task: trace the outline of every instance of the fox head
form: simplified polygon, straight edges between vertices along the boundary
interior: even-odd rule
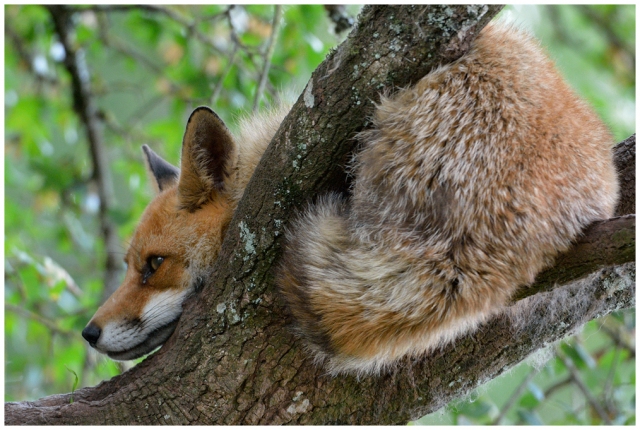
[[[217,258],[224,234],[235,208],[229,192],[234,180],[233,174],[237,160],[236,146],[230,133],[220,118],[208,108],[201,107],[194,110],[189,119],[183,141],[180,169],[165,161],[144,144],[143,148],[147,165],[157,193],[144,212],[124,258],[127,268],[124,282],[98,310],[82,332],[83,337],[97,350],[116,360],[135,359],[150,352],[165,342],[173,332],[181,315],[183,301],[194,291],[202,276]]]

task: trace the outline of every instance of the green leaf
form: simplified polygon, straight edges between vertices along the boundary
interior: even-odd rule
[[[528,425],[543,425],[542,421],[536,412],[522,409],[518,409],[517,413],[520,419],[526,423]]]
[[[563,344],[561,348],[578,369],[583,369],[587,368],[592,369],[596,366],[595,360],[591,356],[584,348],[580,343],[577,342],[573,344]]]
[[[53,287],[49,288],[49,294],[50,298],[54,301],[57,301],[60,295],[66,288],[67,284],[65,280],[60,280],[55,283]]]
[[[79,379],[78,376],[75,371],[74,371],[65,365],[65,368],[75,376],[70,397],[70,403],[73,403],[73,394],[75,391],[77,387]]]
[[[529,392],[530,393],[525,393],[520,399],[518,404],[522,407],[528,409],[532,409],[539,405],[540,404],[540,400],[533,394]]]
[[[43,289],[41,276],[35,265],[26,265],[17,270],[19,277],[22,282],[26,292],[29,303],[34,303],[46,297],[46,293],[42,294]]]

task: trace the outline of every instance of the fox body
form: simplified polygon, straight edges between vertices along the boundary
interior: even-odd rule
[[[361,148],[352,165],[355,181],[349,202],[335,195],[325,196],[301,214],[288,231],[277,282],[308,350],[332,372],[376,373],[406,355],[418,356],[471,330],[501,309],[519,286],[527,284],[592,221],[612,216],[617,194],[617,181],[610,151],[611,136],[600,120],[567,86],[532,38],[505,25],[489,25],[481,32],[469,52],[455,62],[432,71],[413,86],[382,99],[375,111],[373,128],[359,135]],[[246,183],[284,113],[280,112],[247,125],[244,130],[263,134],[234,140],[214,113],[201,107],[192,114],[185,134],[180,173],[146,148],[147,158],[160,192],[144,213],[127,255],[128,270],[124,284],[98,311],[85,330],[94,332],[88,342],[115,358],[126,359],[141,355],[167,340],[180,314],[183,299],[217,256],[224,232]]]

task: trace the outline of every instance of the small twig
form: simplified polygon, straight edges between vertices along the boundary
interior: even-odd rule
[[[109,12],[127,12],[133,10],[145,10],[151,12],[159,12],[166,15],[173,20],[178,21],[183,19],[180,15],[166,8],[163,8],[159,6],[147,5],[138,5],[114,4],[112,5],[96,5],[82,6],[77,8],[78,11]],[[198,20],[196,22],[210,21],[219,19],[227,12],[225,11],[219,13],[202,17]]]
[[[73,10],[78,11],[109,12],[114,12],[134,10],[144,10],[150,12],[158,13],[163,15],[186,29],[188,34],[192,35],[197,39],[206,45],[214,51],[221,55],[228,55],[221,50],[204,34],[197,30],[197,24],[202,21],[212,19],[218,19],[226,14],[226,11],[210,16],[204,17],[199,20],[186,18],[169,7],[157,5],[91,5],[93,6],[79,7]]]
[[[161,94],[147,100],[147,101],[136,109],[136,111],[131,114],[128,122],[133,125],[141,122],[145,115],[146,115],[154,108],[160,105],[160,104],[166,97],[165,95]]]
[[[30,52],[25,48],[24,43],[21,37],[9,23],[5,19],[5,35],[8,36],[11,41],[14,48],[15,48],[18,55],[25,64],[31,69],[33,62]]]
[[[559,14],[559,8],[548,5],[544,6],[556,39],[566,45],[576,45],[577,43],[569,32],[567,32]]]
[[[253,105],[253,109],[254,113],[258,109],[260,100],[264,91],[267,80],[272,57],[275,49],[275,43],[279,30],[282,13],[282,6],[277,4],[274,8],[274,14],[272,24],[272,30],[263,55],[264,63],[260,78],[258,87],[255,94]]]
[[[557,382],[546,389],[544,393],[545,398],[549,398],[554,392],[563,387],[571,383],[572,381],[571,377],[569,377],[565,379]]]
[[[162,14],[185,28],[186,32],[205,45],[218,55],[222,57],[230,58],[228,69],[233,66],[235,57],[239,49],[245,52],[247,58],[252,66],[257,69],[255,57],[262,56],[257,49],[242,43],[236,33],[230,20],[230,16],[229,12],[233,6],[231,6],[219,13],[197,19],[191,19],[184,17],[168,7],[155,5],[136,5],[135,8]],[[213,43],[212,39],[198,30],[196,25],[200,22],[220,19],[224,17],[227,18],[231,34],[231,39],[234,45],[231,52],[223,51]],[[81,10],[109,11],[114,10],[126,10],[134,7],[98,6],[92,6]],[[217,99],[225,74],[223,74],[216,87],[214,94],[211,98],[213,100]],[[282,6],[277,6],[280,10]],[[229,73],[227,69],[225,73]]]
[[[91,11],[94,12],[127,12],[133,10],[145,9],[145,5],[137,5],[116,4],[112,5],[96,5],[82,6],[75,9],[79,12]]]
[[[207,46],[213,51],[221,55],[227,55],[228,53],[223,51],[215,45],[211,39],[197,29],[198,21],[194,19],[192,20],[188,19],[177,13],[168,7],[155,5],[141,5],[137,6],[147,10],[161,13],[187,29],[188,34],[192,34],[195,38]],[[220,15],[224,15],[224,11],[223,13]]]
[[[5,21],[5,33],[11,41],[13,46],[16,50],[19,57],[23,61],[38,80],[51,84],[56,85],[59,83],[56,77],[49,74],[44,74],[34,68],[33,58],[31,54],[25,46],[25,44],[22,38],[9,23]]]
[[[627,58],[627,66],[631,68],[632,73],[635,73],[635,50],[629,47],[615,32],[611,24],[611,22],[601,15],[596,12],[591,5],[577,5],[576,7],[595,24],[601,29],[611,45],[623,52]]]
[[[207,16],[199,17],[201,18],[197,21],[200,22],[205,22],[209,21],[213,22],[223,18],[227,15],[231,7],[227,7],[225,10],[219,13],[214,14]]]
[[[606,412],[592,394],[584,382],[572,361],[565,355],[561,353],[557,353],[557,355],[561,360],[569,372],[572,380],[584,395],[586,399],[602,420],[608,425],[612,424]]]
[[[620,348],[615,348],[614,357],[605,382],[603,392],[603,398],[607,409],[613,416],[617,416],[618,414],[617,408],[615,406],[615,402],[611,401],[611,399],[613,396],[613,380],[615,376],[618,366],[620,358]]]
[[[511,408],[520,397],[528,385],[535,376],[539,373],[540,369],[534,367],[516,389],[506,403],[502,408],[498,416],[492,423],[492,425],[499,425],[502,420],[506,415]]]
[[[234,49],[238,50],[239,49],[243,51],[250,63],[254,70],[258,70],[255,57],[258,56],[262,56],[258,49],[247,45],[243,43],[237,33],[232,21],[230,12],[233,6],[228,9],[228,12],[226,16],[227,20],[227,24],[229,28],[231,41],[235,44]]]
[[[222,90],[224,81],[234,65],[235,57],[237,53],[239,48],[239,44],[234,44],[234,47],[228,59],[227,65],[224,70],[221,74],[213,90],[210,100],[211,105],[213,106],[218,98]]]
[[[52,333],[61,335],[65,337],[74,337],[78,334],[74,331],[67,331],[60,328],[56,325],[56,323],[33,312],[15,305],[7,303],[5,303],[5,310],[8,311],[13,312],[19,315],[37,322],[42,325],[49,329]]]
[[[105,46],[111,48],[115,51],[125,56],[131,57],[133,59],[138,63],[140,63],[145,66],[157,75],[166,75],[166,71],[162,69],[159,65],[155,63],[144,55],[131,49],[130,47],[126,46],[119,41],[109,36],[105,30],[104,34],[101,34],[101,39]]]
[[[148,143],[157,141],[149,137],[129,123],[128,123],[126,127],[119,124],[115,120],[112,115],[108,115],[104,118],[105,126],[111,131],[120,136],[126,141],[130,143],[137,143],[145,140]],[[132,159],[139,156],[139,148],[135,145],[127,145],[124,149],[127,156]],[[119,254],[124,255],[124,249]],[[135,152],[133,149],[135,146]]]
[[[634,347],[621,338],[619,334],[612,329],[605,325],[601,325],[601,330],[605,332],[613,341],[618,347],[624,349],[629,352],[631,358],[635,359],[636,353]]]
[[[76,8],[75,11],[82,12],[87,11],[91,11],[95,13],[125,12],[133,10],[142,10],[163,15],[173,21],[186,28],[188,34],[193,35],[200,40],[216,51],[221,52],[218,48],[212,44],[210,40],[204,35],[195,30],[198,23],[207,19],[213,19],[222,17],[225,12],[196,20],[197,19],[189,20],[168,7],[153,5],[92,5],[90,6]],[[159,67],[154,64],[148,59],[140,54],[130,50],[119,44],[111,45],[114,49],[122,51],[125,55],[129,55],[143,62],[158,74],[162,72]],[[104,39],[106,45],[109,46],[106,39]]]

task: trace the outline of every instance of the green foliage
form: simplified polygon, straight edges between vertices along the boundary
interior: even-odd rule
[[[539,39],[559,69],[576,91],[586,98],[612,130],[616,143],[635,133],[635,5],[561,6],[534,6],[518,5],[506,8],[502,13],[508,18],[520,25],[531,30]]]
[[[607,424],[635,424],[635,346],[634,342],[635,312],[616,313],[603,319],[589,322],[580,334],[551,348],[549,356],[539,353],[510,371],[474,391],[468,398],[453,402],[447,408],[418,420],[417,424],[478,424],[545,425],[567,424],[588,425]],[[568,366],[578,369],[573,374]]]
[[[77,387],[79,379],[77,373],[67,367],[67,370],[74,375],[74,380],[71,392],[73,394],[75,391]],[[73,403],[73,395],[71,395],[70,398],[70,403]]]
[[[79,334],[100,303],[106,253],[98,216],[99,199],[93,177],[93,166],[84,125],[74,110],[69,75],[62,62],[64,51],[59,44],[49,12],[43,6],[6,6],[5,73],[5,400],[35,399],[45,395],[70,391],[69,369],[77,373],[80,387],[93,385],[118,373],[123,368],[90,350]],[[72,42],[83,54],[89,69],[92,94],[103,121],[103,134],[116,197],[106,213],[122,239],[121,255],[142,211],[151,197],[140,148],[145,142],[174,164],[178,163],[185,120],[193,108],[202,104],[211,105],[232,128],[237,118],[251,108],[263,68],[265,44],[272,30],[273,6],[210,6],[142,7],[75,7]],[[269,75],[269,84],[259,99],[263,106],[269,106],[283,89],[303,86],[330,48],[341,41],[321,6],[285,6]]]
[[[79,334],[101,300],[106,251],[98,217],[99,202],[85,127],[73,108],[71,79],[62,62],[64,55],[47,8],[33,5],[7,5],[5,11],[5,401],[32,399],[93,385],[120,372],[124,368],[90,350]],[[265,92],[256,95],[274,15],[273,6],[105,6],[73,6],[72,44],[81,51],[89,69],[92,96],[98,108],[116,197],[106,212],[122,240],[122,253],[150,196],[140,146],[145,143],[174,164],[178,163],[185,120],[194,106],[211,105],[231,127],[258,100],[260,107],[268,107],[284,92],[297,97],[319,63],[345,35],[337,36],[322,5],[284,6]],[[505,12],[533,29],[577,91],[588,98],[611,127],[618,141],[635,131],[634,6],[605,6],[587,7],[514,7]],[[632,318],[627,314],[588,324],[580,337],[561,346],[562,355],[572,361],[594,396],[603,403],[613,423],[634,424],[635,355],[599,328],[603,324],[631,345]],[[599,423],[573,382],[551,389],[568,376],[562,360],[554,359],[529,381],[500,423]],[[473,395],[474,402],[455,402],[441,418],[450,423],[492,423],[507,400],[531,370],[526,363]],[[359,7],[348,7],[353,16]]]

